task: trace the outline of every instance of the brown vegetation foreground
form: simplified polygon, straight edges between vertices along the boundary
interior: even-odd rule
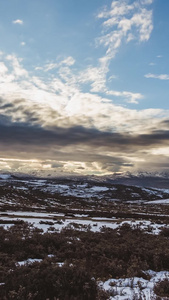
[[[168,233],[165,229],[160,236],[152,235],[145,233],[138,228],[132,229],[128,224],[124,224],[120,229],[115,230],[104,228],[100,232],[82,231],[76,231],[71,228],[63,229],[60,233],[56,232],[43,234],[28,223],[17,224],[6,230],[0,226],[0,299],[25,299],[44,300],[48,299],[52,300],[81,299],[87,300],[102,299],[109,299],[107,295],[97,287],[97,280],[105,280],[109,278],[141,276],[147,278],[143,270],[151,269],[156,271],[169,270],[169,246]],[[41,262],[19,266],[18,262],[29,258],[41,258]],[[58,262],[65,263],[59,267]]]

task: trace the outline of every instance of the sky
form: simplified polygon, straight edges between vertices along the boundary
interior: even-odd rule
[[[151,172],[169,172],[169,32],[169,1],[151,0],[120,0],[116,1],[104,0],[4,0],[0,0],[0,172],[15,172],[52,175],[108,175],[113,173],[146,171]]]

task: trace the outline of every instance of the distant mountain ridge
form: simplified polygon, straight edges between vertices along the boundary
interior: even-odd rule
[[[79,182],[80,181],[84,182],[87,181],[91,181],[99,183],[106,183],[119,184],[137,186],[146,187],[165,188],[169,188],[169,172],[138,172],[132,173],[128,172],[122,173],[116,173],[109,175],[104,176],[88,175],[85,176],[81,175],[56,176],[41,176],[37,176],[33,174],[15,173],[5,172],[7,173],[0,173],[0,180],[6,180],[21,179],[25,178],[30,179],[43,179],[52,180],[56,178],[57,179],[59,178],[65,180],[75,181]]]
[[[122,174],[117,175],[115,174],[111,176],[108,176],[106,177],[107,181],[111,181],[116,184],[121,184],[128,185],[149,187],[160,188],[169,188],[169,173],[165,172],[152,172],[154,173],[148,172],[138,172],[134,174],[127,172]]]

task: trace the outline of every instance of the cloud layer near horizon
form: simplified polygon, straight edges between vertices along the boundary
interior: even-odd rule
[[[142,110],[130,109],[123,105],[117,105],[115,99],[120,99],[123,104],[128,103],[136,104],[145,96],[139,91],[109,89],[107,84],[109,79],[115,77],[110,71],[110,62],[114,59],[122,45],[135,41],[140,43],[148,41],[153,30],[152,11],[148,6],[154,2],[151,0],[132,1],[132,5],[125,1],[113,1],[110,8],[106,7],[96,16],[101,21],[102,33],[96,40],[97,46],[102,44],[105,48],[105,55],[99,58],[95,65],[90,64],[80,71],[76,66],[76,60],[70,56],[47,62],[28,71],[24,66],[24,61],[15,54],[0,53],[0,170],[24,172],[30,172],[35,171],[62,174],[108,174],[112,172],[143,170],[164,170],[168,168],[169,138],[169,111],[160,109],[146,109]],[[168,80],[167,75],[160,75],[146,74],[145,78],[156,78]],[[23,25],[24,21],[17,19],[12,23]]]
[[[134,170],[149,167],[163,169],[168,166],[168,157],[166,149],[169,149],[169,111],[158,109],[151,109],[139,110],[126,108],[115,104],[107,98],[93,93],[82,91],[79,83],[74,78],[72,67],[74,60],[70,58],[58,63],[58,76],[47,80],[42,77],[33,76],[22,66],[22,62],[15,56],[2,56],[0,87],[1,91],[0,106],[0,138],[1,142],[0,157],[0,169],[21,171],[37,169],[60,173],[85,173],[107,174],[116,171]],[[69,78],[67,82],[63,76],[63,63]],[[157,161],[157,157],[159,162],[154,164],[153,160]]]

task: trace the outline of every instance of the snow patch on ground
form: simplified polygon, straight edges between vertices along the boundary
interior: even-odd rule
[[[110,279],[104,282],[99,282],[99,286],[101,286],[104,290],[109,291],[111,294],[110,300],[124,300],[141,299],[148,300],[152,299],[156,299],[156,296],[153,290],[154,287],[156,283],[167,278],[169,279],[169,272],[167,271],[155,272],[151,270],[144,272],[152,277],[151,278],[150,280],[143,279],[142,277],[125,278],[115,279]]]
[[[60,232],[65,227],[69,226],[75,229],[82,230],[90,230],[94,232],[98,232],[104,227],[114,229],[116,229],[125,224],[129,224],[133,228],[139,228],[149,233],[154,234],[159,234],[160,230],[167,224],[161,224],[153,223],[150,221],[144,220],[138,221],[140,220],[134,221],[136,220],[130,221],[132,220],[118,222],[118,219],[99,218],[95,218],[87,219],[79,218],[63,217],[59,216],[58,219],[52,218],[58,214],[51,215],[40,213],[39,216],[36,212],[34,216],[27,215],[22,216],[16,215],[3,216],[3,220],[7,222],[17,221],[22,220],[29,223],[33,224],[33,226],[43,230],[46,233],[51,227]],[[14,224],[5,224],[1,223],[0,226],[3,226],[5,228],[12,226]],[[49,223],[52,222],[52,224]],[[43,219],[42,217],[43,214]]]
[[[169,199],[162,199],[158,200],[155,200],[147,202],[146,204],[169,204]]]
[[[51,213],[39,212],[23,211],[15,211],[17,212],[11,211],[4,211],[6,212],[2,214],[1,212],[0,214],[0,218],[2,215],[2,218],[4,214],[7,214],[6,215],[11,217],[12,216],[17,216],[22,218],[23,217],[33,217],[31,218],[35,217],[36,219],[36,217],[40,218],[47,217],[45,218],[51,217],[51,218],[59,216],[57,217],[62,217],[65,215],[62,213]]]
[[[90,188],[87,190],[90,192],[104,192],[109,190],[109,188],[101,186],[94,186]]]
[[[43,260],[41,259],[35,259],[29,258],[29,259],[22,261],[17,262],[18,265],[21,266],[34,263],[35,262],[39,262],[39,263]]]

